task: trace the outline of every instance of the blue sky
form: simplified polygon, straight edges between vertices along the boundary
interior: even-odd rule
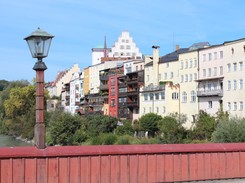
[[[0,7],[0,80],[5,79],[10,81],[24,79],[31,81],[35,77],[35,73],[32,69],[36,60],[32,58],[26,43],[23,39],[39,27],[51,34],[55,35],[50,48],[49,56],[44,60],[48,68],[45,72],[45,81],[53,81],[58,71],[71,68],[74,63],[78,63],[81,68],[91,65],[91,49],[103,44],[105,33],[107,37],[108,48],[115,42],[122,31],[128,30],[142,53],[148,55],[152,53],[151,45],[160,45],[160,56],[173,51],[174,45],[178,44],[182,47],[188,47],[194,43],[198,42],[207,41],[211,44],[216,44],[245,37],[245,15],[244,11],[245,5],[245,0],[146,0],[124,0],[120,1],[114,0],[23,0],[0,0]]]

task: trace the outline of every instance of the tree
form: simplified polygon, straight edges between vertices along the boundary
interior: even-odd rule
[[[215,119],[216,118],[209,115],[209,114],[202,110],[200,110],[198,116],[196,123],[194,124],[193,131],[193,136],[192,138],[199,140],[206,140],[210,141],[211,140],[211,136],[215,129],[217,125],[217,123]]]
[[[159,130],[158,125],[158,121],[162,119],[162,117],[161,116],[154,113],[149,113],[144,115],[139,119],[139,123],[140,127],[143,131],[148,131],[153,137],[155,133]]]
[[[89,135],[90,136],[97,136],[101,133],[109,133],[113,132],[116,127],[117,127],[117,123],[118,119],[110,116],[100,115],[90,115],[88,116],[87,117],[87,132]]]
[[[80,142],[85,140],[87,138],[79,138],[79,137],[85,129],[81,129],[84,128],[84,124],[86,123],[86,118],[82,118],[78,115],[73,115],[69,113],[57,111],[55,113],[54,111],[48,121],[48,133],[49,137],[48,144],[51,145],[58,145],[56,144],[63,145],[74,145],[80,143]]]
[[[160,138],[163,143],[179,143],[183,142],[183,140],[186,134],[185,130],[181,123],[176,119],[172,116],[166,116],[158,122],[159,128],[160,129],[159,132],[160,132],[159,135]]]
[[[124,124],[121,126],[117,126],[116,129],[116,134],[119,135],[132,135],[130,136],[134,135],[134,129],[133,129],[131,121],[127,120],[124,120],[122,123]]]
[[[224,119],[220,120],[215,131],[213,132],[212,137],[212,141],[218,143],[222,143],[241,142],[245,142],[245,119],[233,118],[230,119],[226,118],[222,118]]]

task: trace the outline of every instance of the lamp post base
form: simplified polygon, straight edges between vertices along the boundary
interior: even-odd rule
[[[35,137],[34,136],[35,140],[35,144],[38,149],[44,149],[45,147],[45,127],[44,123],[36,123],[35,125],[35,129],[34,133]]]

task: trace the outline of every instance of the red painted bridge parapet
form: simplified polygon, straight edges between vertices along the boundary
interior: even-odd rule
[[[201,180],[228,179],[245,177],[245,143],[220,143],[218,144],[180,144],[158,145],[123,145],[101,146],[62,146],[48,147],[45,149],[38,149],[35,147],[22,147],[0,148],[0,183],[63,183],[103,182],[110,183],[118,182],[122,183],[127,182],[139,183],[158,182],[175,182]]]

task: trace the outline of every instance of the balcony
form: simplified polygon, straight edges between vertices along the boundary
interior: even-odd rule
[[[132,89],[134,90],[130,90],[127,92],[127,96],[138,95],[139,93],[137,89]]]
[[[138,106],[138,101],[128,101],[127,104],[128,107],[138,107],[139,105]]]
[[[165,90],[165,85],[151,85],[147,86],[143,88],[143,92],[156,91],[160,91]]]
[[[102,80],[107,81],[108,79],[108,75],[100,75],[100,80]]]
[[[223,95],[223,90],[208,90],[204,91],[197,91],[197,96],[200,97],[216,96],[222,97]]]
[[[105,91],[103,90],[108,90],[108,85],[107,84],[105,85],[106,84],[101,84],[100,86],[100,90]]]

